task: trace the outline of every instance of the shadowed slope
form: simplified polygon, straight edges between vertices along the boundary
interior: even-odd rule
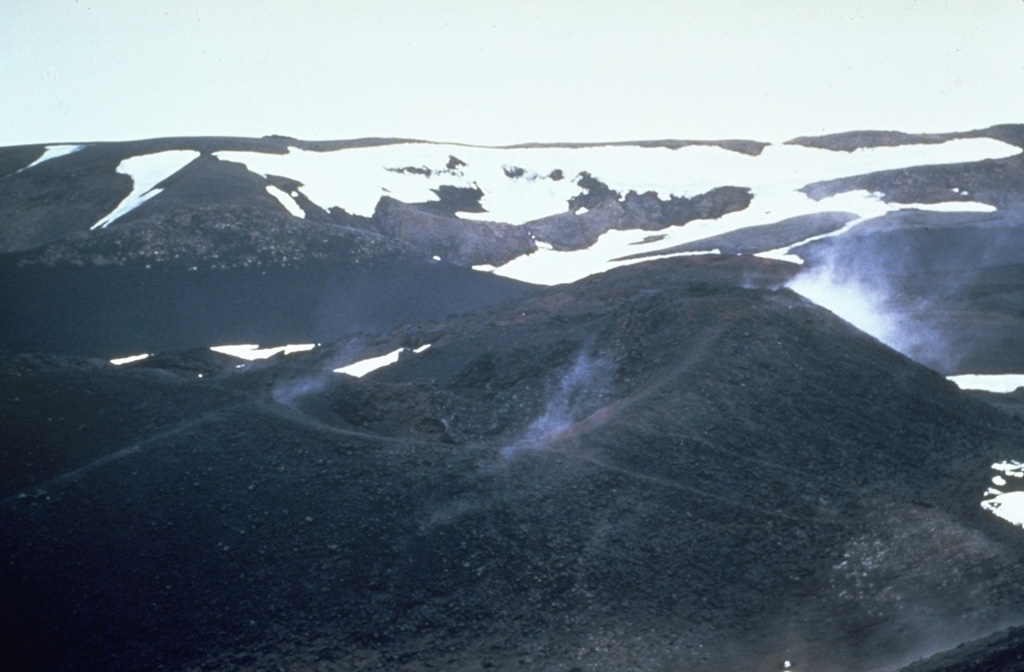
[[[890,666],[1020,617],[1022,534],[978,507],[992,461],[1009,457],[1019,444],[1020,424],[960,393],[955,387],[780,287],[787,267],[759,260],[654,261],[539,292],[499,310],[355,340],[237,370],[228,367],[198,379],[184,368],[144,362],[101,374],[129,392],[149,377],[181,379],[181,393],[238,400],[190,414],[191,421],[141,417],[99,398],[108,423],[135,427],[105,458],[0,501],[0,583],[6,590],[2,649],[13,662],[73,669],[181,668],[212,669],[323,664],[327,669],[516,668],[775,670],[787,659],[802,667],[853,670]],[[360,380],[329,372],[329,367],[394,349],[432,346]],[[68,374],[63,393],[85,401],[88,378]]]

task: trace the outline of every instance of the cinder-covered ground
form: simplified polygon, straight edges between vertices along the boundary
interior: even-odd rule
[[[783,146],[744,142],[461,149],[393,140],[309,143],[282,137],[171,139],[58,148],[0,148],[0,483],[0,668],[127,670],[772,670],[958,672],[1020,668],[1024,532],[979,506],[993,480],[993,463],[1024,460],[1021,395],[961,391],[945,374],[1021,372],[1024,297],[1020,233],[1020,126],[926,137],[870,132],[800,139]],[[250,363],[209,349],[236,344],[306,344],[306,350]],[[286,175],[256,170],[292,153],[351,172]],[[152,155],[159,193],[135,194],[146,177],[124,167],[132,157]],[[398,351],[397,361],[357,379],[335,369]],[[876,331],[833,302],[839,296],[857,298]],[[406,160],[359,168],[348,150]],[[815,157],[815,171],[786,173],[791,157]],[[519,222],[486,219],[520,211],[544,215]],[[657,158],[632,171],[621,156]],[[884,168],[858,174],[845,161]],[[110,357],[150,355],[117,367]],[[145,201],[111,220],[136,195]]]
[[[681,259],[618,270],[567,288],[552,288],[503,308],[246,365],[206,352],[154,358],[119,368],[93,360],[7,355],[3,385],[9,467],[4,470],[3,524],[4,646],[11,664],[77,669],[189,668],[428,669],[776,669],[787,659],[804,669],[878,669],[923,655],[954,639],[985,634],[1018,615],[1022,534],[978,507],[991,463],[1018,449],[1021,423],[969,397],[935,373],[896,354],[778,285],[785,279],[774,261]],[[360,379],[329,372],[339,358],[431,343],[430,348]]]

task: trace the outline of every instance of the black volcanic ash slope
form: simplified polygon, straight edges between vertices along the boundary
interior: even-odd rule
[[[380,236],[327,225],[298,224],[290,218],[249,209],[179,214],[171,221],[144,222],[134,231],[97,231],[31,251],[0,256],[0,308],[7,318],[0,326],[0,344],[14,351],[44,351],[110,358],[139,353],[244,342],[271,344],[324,341],[343,333],[391,328],[412,320],[439,319],[451,314],[502,303],[529,290],[530,285],[430,260]]]
[[[271,135],[264,138],[171,138],[119,143],[94,143],[28,168],[46,152],[43,146],[0,148],[0,313],[0,348],[110,357],[155,350],[208,346],[241,340],[273,344],[329,340],[340,333],[386,329],[404,322],[498,306],[531,290],[524,284],[468,271],[474,265],[496,266],[546,246],[565,251],[588,247],[608,231],[643,229],[656,242],[665,228],[748,209],[754,196],[746,186],[724,184],[690,197],[616,190],[585,169],[574,175],[559,169],[541,174],[501,163],[500,152],[516,149],[492,150],[497,183],[466,184],[457,155],[430,165],[371,165],[371,169],[406,174],[430,202],[405,203],[383,189],[370,217],[319,207],[304,194],[307,186],[288,176],[258,174],[218,152],[243,151],[259,155],[409,145],[408,161],[416,163],[416,142],[389,138],[317,143]],[[932,212],[907,208],[793,250],[807,260],[808,271],[822,270],[883,300],[890,312],[927,336],[927,347],[903,350],[942,373],[1007,373],[1024,369],[1021,216],[1024,163],[1018,155],[1000,159],[882,171],[809,184],[802,189],[814,200],[864,189],[891,203],[996,207],[996,212]],[[764,223],[659,251],[655,255],[719,249],[723,254],[757,254],[837,231],[851,215],[825,212],[773,222],[766,210]],[[457,212],[483,213],[485,189],[557,183],[574,186],[562,212],[519,224],[464,220]],[[839,155],[863,148],[920,145],[983,137],[1024,147],[1024,126],[1009,125],[962,133],[924,134],[866,131],[790,141]],[[116,171],[124,160],[176,149],[197,157],[155,187],[162,191],[99,231],[88,231],[133,191],[133,179]],[[685,152],[689,145],[710,144],[754,160],[767,146],[754,141],[617,143]],[[267,190],[292,199],[304,217],[295,216]],[[650,256],[641,240],[637,241],[635,258]],[[443,173],[461,186],[430,181]]]
[[[406,203],[382,195],[372,217],[354,216],[334,206],[328,213],[297,190],[303,185],[288,177],[256,174],[242,165],[217,158],[215,152],[237,150],[282,154],[293,148],[319,151],[395,143],[386,139],[316,144],[273,136],[261,139],[175,138],[119,143],[94,143],[26,169],[44,148],[0,148],[0,310],[9,318],[0,325],[0,347],[18,351],[41,351],[88,356],[114,357],[144,352],[254,341],[270,343],[323,341],[340,333],[389,328],[398,324],[498,305],[529,290],[525,284],[468,270],[476,264],[499,265],[547,244],[561,250],[585,248],[610,229],[639,228],[651,230],[744,209],[752,198],[748,189],[724,186],[690,198],[616,192],[585,172],[575,178],[584,192],[566,204],[567,212],[518,226],[507,223],[466,221],[456,216],[456,210],[480,211],[481,189],[438,187],[436,203]],[[154,187],[161,191],[100,230],[90,230],[133,192],[133,179],[116,171],[122,161],[168,151],[189,151],[196,157]],[[289,191],[304,217],[293,216],[266,189]],[[757,154],[757,145],[726,143],[735,150]],[[506,179],[519,179],[510,167]],[[427,171],[411,166],[396,171]]]
[[[1024,668],[1024,627],[1014,627],[962,645],[951,651],[944,652],[902,668],[899,672],[1017,672]]]
[[[0,308],[7,318],[0,326],[0,345],[16,351],[46,351],[104,357],[241,342],[283,343],[325,340],[342,333],[393,327],[410,320],[438,318],[519,297],[529,286],[439,262],[391,238],[333,223],[327,215],[304,221],[289,215],[264,191],[262,180],[236,165],[201,157],[171,178],[167,192],[137,208],[107,229],[71,233],[45,245],[0,255]],[[90,147],[60,161],[89,153]]]
[[[241,342],[283,343],[320,341],[345,333],[394,327],[410,320],[431,319],[501,303],[528,290],[528,285],[433,261],[430,256],[392,237],[343,225],[315,205],[306,220],[291,216],[266,191],[267,184],[290,187],[282,178],[266,179],[208,154],[215,149],[260,147],[262,151],[286,151],[282,140],[249,141],[201,138],[90,145],[74,153],[0,178],[0,202],[4,202],[0,244],[0,309],[6,318],[0,325],[0,347],[16,351],[41,351],[103,357]],[[199,151],[200,156],[159,185],[163,192],[127,213],[104,230],[88,230],[130,193],[132,181],[114,170],[125,157],[176,149]]]
[[[38,403],[4,408],[16,422],[6,499],[0,500],[0,585],[4,589],[1,650],[9,665],[63,669],[363,669],[620,669],[776,670],[788,659],[799,669],[863,670],[894,666],[1021,618],[1023,534],[977,506],[992,462],[1020,450],[1021,423],[967,397],[936,374],[900,356],[780,287],[790,267],[767,261],[724,258],[651,262],[535,293],[501,309],[337,343],[316,351],[236,369],[205,352],[115,367],[10,356],[3,384],[4,396],[72,401],[89,410],[95,425],[40,435],[44,412]],[[430,348],[359,380],[328,371],[338,360],[431,343]],[[152,389],[189,402],[176,411],[142,416],[124,398]],[[117,427],[117,439],[79,456],[96,434]],[[46,441],[46,464],[27,448]]]

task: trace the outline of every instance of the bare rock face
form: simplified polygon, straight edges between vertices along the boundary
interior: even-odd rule
[[[584,197],[571,199],[569,212],[530,222],[525,226],[537,240],[550,244],[557,250],[573,250],[592,246],[601,234],[611,230],[636,229],[658,231],[673,225],[681,225],[697,219],[716,219],[728,213],[743,210],[749,205],[752,197],[749,190],[737,187],[721,187],[689,199],[685,197],[673,197],[663,200],[653,192],[638,194],[632,191],[622,196],[589,176],[580,183],[591,185]]]
[[[469,222],[459,219],[453,214],[439,213],[425,206],[405,204],[390,198],[381,198],[369,228],[389,240],[396,240],[453,264],[465,267],[484,264],[501,265],[516,257],[535,251],[536,247],[527,229],[507,224],[492,222]]]

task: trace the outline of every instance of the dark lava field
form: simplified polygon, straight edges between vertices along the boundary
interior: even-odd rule
[[[909,165],[807,182],[799,190],[820,212],[774,213],[755,225],[713,228],[756,207],[765,190],[741,178],[685,194],[623,187],[595,157],[593,170],[531,168],[529,151],[620,151],[625,146],[504,148],[492,183],[471,178],[476,150],[439,148],[440,163],[381,164],[387,183],[371,212],[324,202],[312,179],[264,172],[227,158],[233,153],[320,158],[354,152],[430,150],[431,144],[392,140],[310,143],[288,138],[192,138],[94,144],[51,154],[42,146],[0,148],[0,668],[14,670],[398,670],[1020,672],[1024,660],[1024,528],[980,506],[994,480],[993,464],[1024,461],[1024,395],[961,390],[947,375],[1024,373],[1024,126],[937,136],[867,133],[795,139],[787,148],[833,156],[979,141],[1004,148],[1000,157]],[[884,311],[902,334],[927,326],[926,339],[886,343],[798,292],[799,278],[830,269],[838,288],[886,286]],[[628,252],[565,282],[526,281],[513,265],[549,255],[555,268],[628,234]],[[785,149],[752,142],[636,144],[627,150],[755,161]],[[499,195],[514,186],[524,196],[568,189],[562,211],[516,223],[498,218]],[[169,175],[151,179],[129,159],[191,151]],[[209,349],[230,344],[309,347],[250,361]],[[856,191],[882,212],[834,209],[827,198]],[[391,353],[391,363],[366,372],[340,368]],[[423,201],[399,190],[430,178]]]

